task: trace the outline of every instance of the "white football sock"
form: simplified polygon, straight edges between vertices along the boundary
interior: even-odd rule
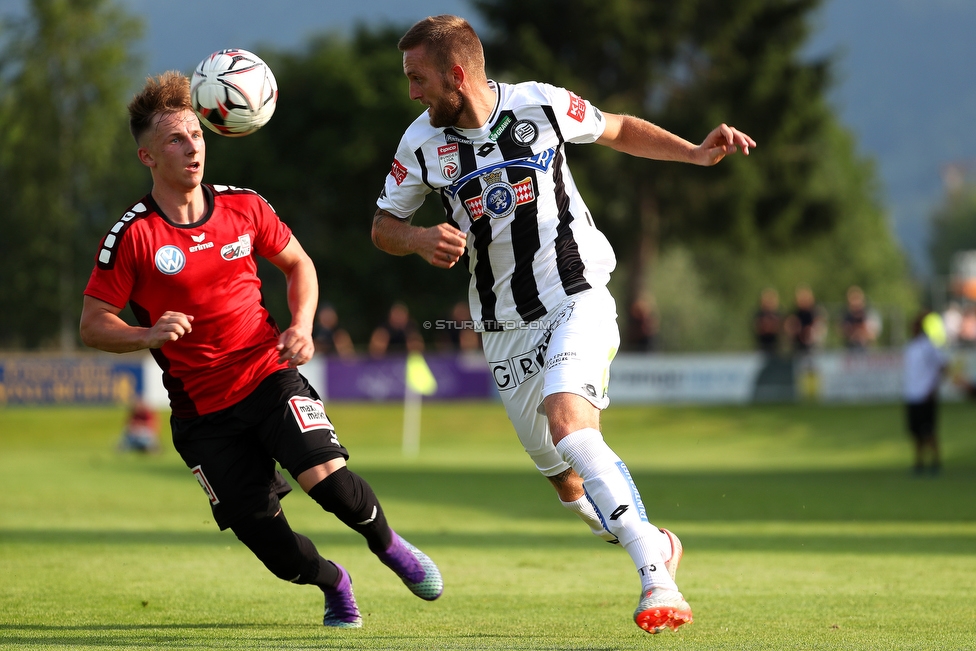
[[[663,564],[670,553],[662,553],[661,532],[648,521],[641,497],[627,467],[609,447],[598,430],[587,428],[569,434],[556,445],[557,450],[565,461],[581,476],[586,494],[607,530],[616,536],[631,557],[640,575],[645,591],[653,587],[678,589]]]
[[[574,501],[567,502],[560,499],[561,504],[569,510],[575,513],[590,529],[593,534],[607,542],[618,543],[617,537],[605,529],[600,519],[593,506],[585,495]]]

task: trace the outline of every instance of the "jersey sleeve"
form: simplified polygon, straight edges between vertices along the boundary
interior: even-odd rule
[[[275,256],[285,248],[291,239],[292,231],[280,218],[268,202],[261,195],[255,194],[254,202],[255,250],[258,255],[267,258]]]
[[[388,212],[401,219],[409,219],[422,205],[431,188],[423,182],[421,172],[422,168],[417,156],[409,144],[407,133],[401,140],[389,173],[385,179],[385,183],[377,202],[379,208]]]
[[[553,108],[558,125],[566,142],[577,144],[585,144],[595,142],[604,132],[606,125],[606,121],[601,111],[586,100],[567,89],[545,84],[540,84],[541,91],[548,96],[550,104]]]
[[[129,229],[118,241],[114,248],[110,264],[96,255],[96,262],[83,294],[112,305],[122,310],[128,302],[136,282],[135,262],[137,233]],[[98,248],[100,254],[106,250],[104,237]],[[111,233],[105,237],[112,237]]]

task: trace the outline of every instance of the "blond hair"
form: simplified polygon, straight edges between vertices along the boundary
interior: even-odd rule
[[[192,109],[189,80],[185,75],[176,71],[168,71],[155,77],[150,76],[142,90],[134,96],[128,106],[130,132],[138,144],[145,132],[151,127],[153,117],[159,114],[170,114]]]

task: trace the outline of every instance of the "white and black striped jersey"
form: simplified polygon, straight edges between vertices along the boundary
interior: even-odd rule
[[[425,111],[404,133],[389,175],[377,203],[380,208],[404,220],[410,219],[431,191],[439,193],[449,221],[467,235],[466,261],[471,275],[469,297],[472,315],[479,330],[499,330],[538,320],[569,295],[606,284],[615,265],[614,253],[604,235],[596,228],[573,179],[566,160],[565,143],[592,143],[602,135],[606,119],[589,102],[562,88],[534,82],[513,85],[489,82],[496,93],[496,104],[487,122],[480,129],[432,128]]]

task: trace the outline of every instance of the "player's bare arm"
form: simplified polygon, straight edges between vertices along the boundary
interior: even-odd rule
[[[706,166],[714,165],[728,155],[741,149],[744,155],[749,155],[750,149],[756,147],[755,141],[746,134],[723,123],[711,131],[701,144],[696,145],[650,122],[632,116],[604,113],[607,125],[598,143],[635,156],[658,160],[683,162]]]
[[[81,339],[87,346],[108,352],[119,353],[132,352],[140,350],[160,348],[166,343],[177,340],[191,332],[193,316],[171,311],[164,312],[154,325],[150,328],[129,325],[117,315],[122,311],[113,305],[86,295],[84,300],[80,326]]]
[[[306,363],[311,359],[314,352],[312,336],[313,321],[318,299],[318,285],[314,264],[296,238],[292,237],[282,252],[268,259],[286,276],[287,290],[287,300],[291,316],[291,325],[280,334],[276,348],[279,354],[279,362],[287,362],[288,366],[293,368]]]
[[[393,255],[405,255],[416,253],[433,266],[447,269],[453,267],[464,253],[466,237],[464,233],[449,224],[443,223],[429,228],[414,226],[379,208],[374,216],[372,231],[372,240],[377,248]]]

